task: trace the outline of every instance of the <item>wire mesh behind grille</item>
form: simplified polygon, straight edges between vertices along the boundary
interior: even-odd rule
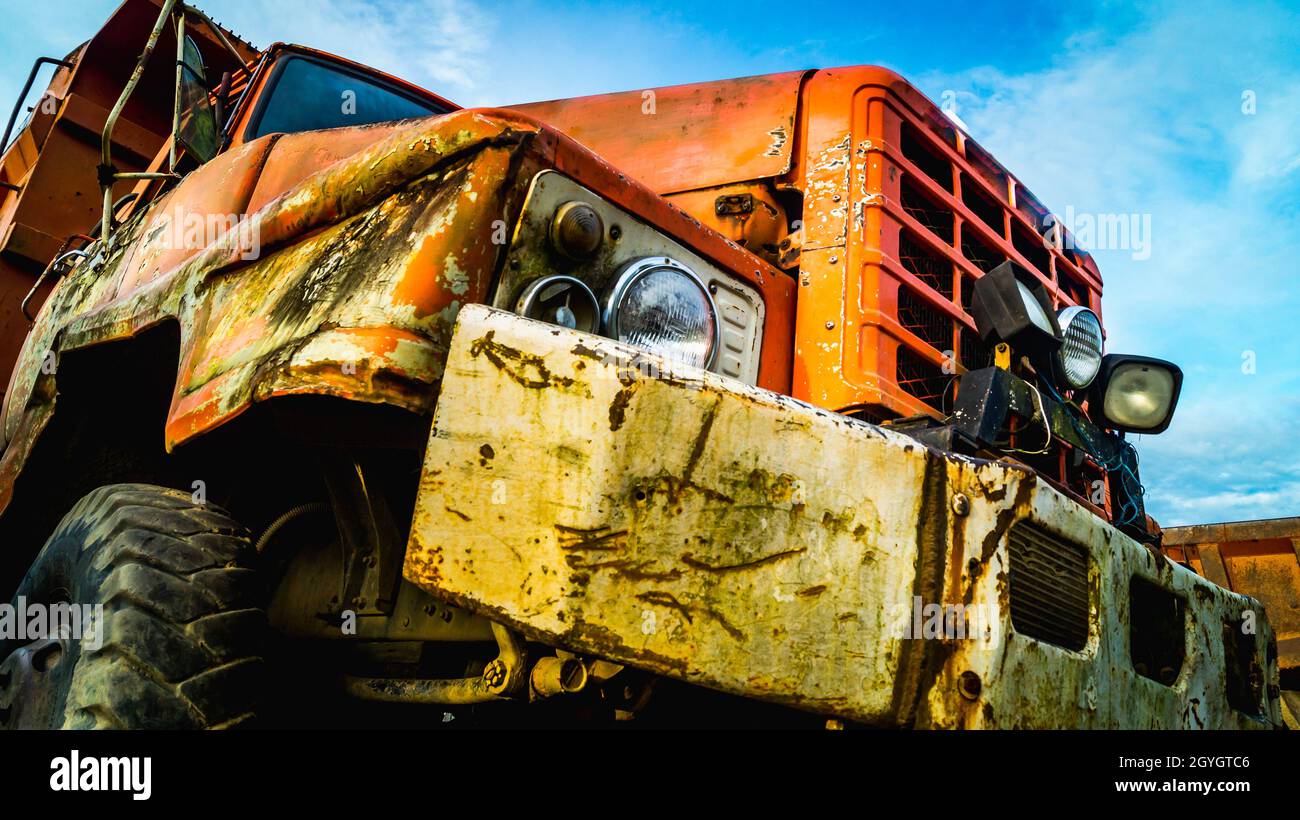
[[[948,299],[952,300],[953,284],[953,264],[929,249],[906,230],[900,230],[899,239],[899,261],[904,268]]]
[[[997,201],[991,199],[979,190],[974,182],[968,177],[963,174],[962,199],[964,204],[989,227],[1000,234],[1004,231],[1003,216],[1003,209]]]
[[[960,364],[968,370],[981,369],[992,365],[994,359],[992,351],[979,337],[975,331],[962,327],[959,354]]]
[[[902,207],[914,219],[932,233],[951,245],[953,241],[954,229],[954,215],[952,211],[933,202],[914,185],[909,178],[905,177],[900,181],[900,198]]]
[[[909,124],[903,123],[900,128],[900,146],[902,154],[920,170],[937,183],[950,192],[953,190],[953,171],[951,163],[938,151],[928,145],[928,140]]]
[[[1050,276],[1050,260],[1051,256],[1044,243],[1042,237],[1032,233],[1017,223],[1012,229],[1012,244],[1019,253],[1045,276]]]
[[[866,93],[865,139],[851,144],[881,161],[882,175],[870,175],[862,204],[878,217],[878,223],[859,222],[864,249],[857,299],[846,303],[846,310],[866,332],[858,336],[862,349],[839,363],[849,383],[863,388],[851,405],[903,417],[925,412],[937,417],[947,413],[946,402],[956,393],[956,373],[991,366],[993,355],[976,335],[972,313],[974,284],[985,273],[1012,257],[1036,269],[1049,284],[1060,283],[1065,301],[1097,307],[1100,294],[1088,271],[1075,268],[1090,263],[1088,256],[1061,243],[1048,247],[1042,232],[1058,222],[1015,177],[973,141],[961,137],[936,108],[920,112],[891,89]],[[1049,237],[1057,243],[1063,234],[1054,228]]]
[[[896,380],[901,389],[936,408],[942,407],[944,395],[948,388],[955,380],[955,376],[944,373],[941,367],[932,363],[910,349],[900,344],[896,354]]]
[[[1087,288],[1062,268],[1058,268],[1058,280],[1060,285],[1067,295],[1074,303],[1085,307],[1089,305]]]
[[[1013,628],[1020,634],[1075,651],[1081,650],[1087,644],[1089,616],[1088,557],[1086,550],[1023,522],[1012,528],[1009,538],[1010,564],[1010,605]]]
[[[946,315],[933,308],[927,301],[915,294],[906,285],[900,285],[898,292],[898,309],[899,323],[935,349],[941,352],[953,350],[953,321]]]
[[[1007,259],[1006,255],[992,248],[986,243],[978,239],[973,235],[973,231],[964,231],[961,250],[963,255],[974,265],[982,271],[987,273]]]

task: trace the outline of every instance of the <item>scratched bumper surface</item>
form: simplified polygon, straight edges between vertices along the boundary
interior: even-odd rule
[[[877,725],[960,727],[1053,726],[1263,726],[1278,719],[1274,703],[1265,719],[1250,719],[1226,706],[1220,624],[1257,603],[1214,586],[1144,549],[1016,467],[940,454],[897,434],[700,371],[678,368],[610,341],[471,305],[459,313],[430,440],[404,573],[412,582],[547,642],[729,692]],[[1092,566],[1090,636],[1083,652],[1070,652],[1014,633],[1007,610],[1007,531],[1026,518],[1088,549]],[[1127,658],[1127,595],[1132,574],[1147,576],[1187,598],[1188,659],[1174,687],[1138,677]],[[985,607],[976,639],[921,640],[906,634],[915,601]],[[1258,610],[1261,664],[1272,632]],[[963,672],[979,676],[980,692],[962,691]],[[958,492],[969,498],[969,512],[952,513]]]

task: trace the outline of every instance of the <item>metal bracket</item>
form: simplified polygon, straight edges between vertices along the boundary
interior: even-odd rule
[[[994,363],[997,368],[1005,371],[1009,371],[1011,366],[1011,348],[1006,342],[1001,342],[996,345],[994,353]]]
[[[494,622],[492,628],[498,647],[498,656],[487,664],[481,676],[469,678],[442,679],[389,678],[344,676],[344,689],[347,694],[364,700],[414,704],[466,705],[502,700],[522,692],[527,661],[522,641],[509,628]]]
[[[344,552],[344,566],[342,592],[335,615],[348,609],[358,615],[384,615],[392,612],[405,548],[405,538],[398,530],[382,493],[372,492],[361,464],[350,456],[344,454],[326,458],[323,471]]]
[[[18,648],[0,662],[0,728],[11,729],[35,728],[45,729],[60,722],[61,716],[58,712],[61,706],[52,696],[57,687],[51,684],[51,676],[69,674],[60,662],[67,654],[66,641],[55,638],[44,638]]]
[[[65,273],[64,266],[74,259],[80,260],[87,258],[87,252],[83,250],[70,250],[57,255],[37,278],[32,287],[22,300],[20,307],[24,316],[29,322],[34,324],[35,318],[30,311],[30,306],[35,297],[50,276],[60,277]]]
[[[1038,392],[1026,381],[997,365],[967,372],[961,378],[954,410],[947,424],[936,426],[916,423],[893,426],[929,445],[958,452],[974,453],[983,448],[996,453],[1005,451],[1004,437],[1010,417],[1014,416],[1046,426],[1052,437],[1070,445],[1077,454],[1085,453],[1104,464],[1112,476],[1121,476],[1110,485],[1114,503],[1137,507],[1133,522],[1115,525],[1126,534],[1143,543],[1151,543],[1154,539],[1145,529],[1145,512],[1140,489],[1121,477],[1129,473],[1137,477],[1137,465],[1131,451],[1118,436],[1104,431],[1086,418],[1075,416],[1067,406]]]
[[[717,197],[715,201],[715,213],[720,216],[729,216],[749,214],[754,211],[754,196],[748,192],[743,194],[725,195]]]

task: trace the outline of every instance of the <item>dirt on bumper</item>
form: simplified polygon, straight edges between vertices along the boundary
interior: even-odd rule
[[[1279,723],[1277,701],[1265,691],[1253,715],[1230,706],[1225,698],[1223,625],[1251,616],[1260,673],[1275,682],[1277,665],[1266,655],[1273,636],[1257,602],[1214,586],[1124,536],[1018,467],[935,452],[901,435],[693,369],[678,367],[620,344],[471,305],[458,316],[425,463],[404,574],[411,582],[543,641],[716,689],[875,725],[953,727],[1263,727]],[[1015,526],[1033,526],[1087,553],[1082,648],[1068,649],[1018,633],[1011,620],[1009,534]],[[1150,581],[1185,602],[1184,658],[1175,680],[1161,682],[1139,675],[1130,657],[1129,598],[1134,577]],[[948,627],[929,631],[935,612]]]

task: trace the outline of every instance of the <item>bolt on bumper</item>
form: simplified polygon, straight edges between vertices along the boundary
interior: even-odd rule
[[[462,308],[452,342],[422,475],[404,573],[412,583],[546,643],[735,694],[874,725],[951,727],[1266,727],[1280,723],[1277,702],[1265,693],[1253,715],[1230,707],[1224,695],[1225,648],[1220,629],[1251,611],[1260,673],[1276,682],[1271,630],[1257,601],[1216,587],[1125,536],[1018,466],[969,458],[925,447],[909,437],[598,338],[477,305]],[[1008,533],[1023,521],[1087,552],[1086,642],[1076,652],[1017,633],[1012,620]],[[1134,576],[1154,583],[1185,602],[1185,661],[1171,686],[1139,675],[1129,657],[1129,594]],[[919,622],[936,606],[948,628],[929,635]]]

